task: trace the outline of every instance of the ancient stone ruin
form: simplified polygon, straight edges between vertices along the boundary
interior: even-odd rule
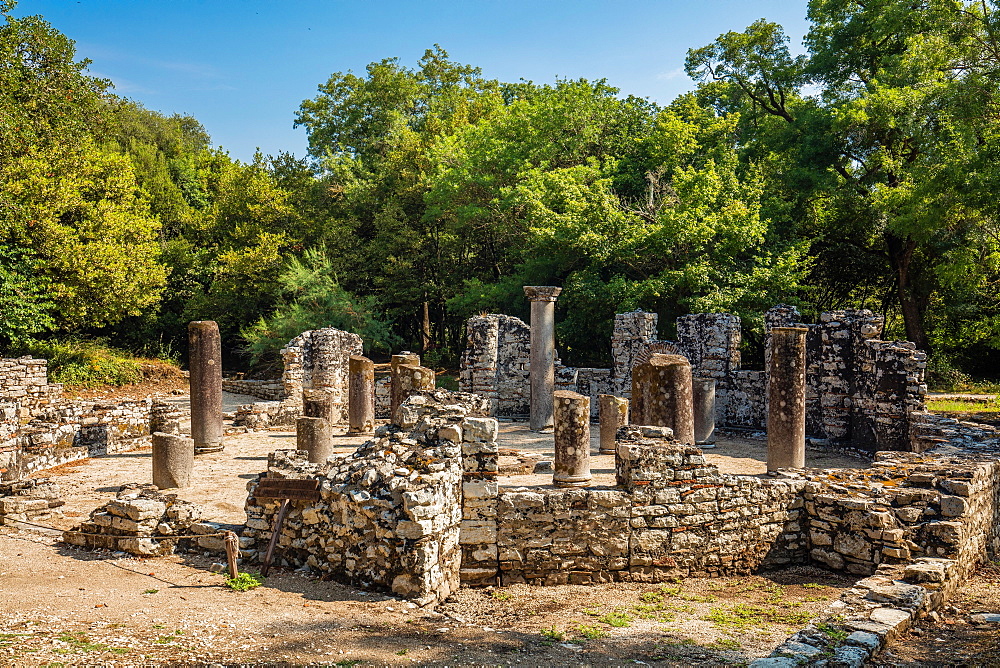
[[[910,343],[879,340],[884,324],[881,318],[864,309],[823,313],[817,325],[799,325],[797,309],[778,306],[766,312],[766,350],[770,349],[770,328],[793,326],[806,328],[806,434],[813,439],[838,443],[871,453],[880,450],[909,450],[912,414],[923,411],[925,354]],[[568,367],[555,360],[555,388],[575,391],[592,398],[591,411],[596,414],[600,393],[631,398],[633,369],[653,353],[680,354],[688,359],[695,377],[715,379],[715,424],[721,428],[741,428],[765,431],[767,418],[767,372],[740,369],[741,320],[732,314],[700,314],[678,317],[676,342],[656,339],[657,314],[638,311],[616,315],[611,343],[613,366],[609,369]],[[517,318],[505,315],[490,314],[469,318],[467,346],[462,358],[460,386],[463,391],[479,393],[490,400],[491,414],[501,417],[523,417],[529,414],[530,327]]]

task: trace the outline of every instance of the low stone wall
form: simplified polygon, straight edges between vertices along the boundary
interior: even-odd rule
[[[128,401],[117,404],[87,403],[70,403],[49,407],[41,412],[36,418],[14,430],[7,430],[7,437],[0,441],[0,481],[20,480],[34,472],[87,457],[127,451],[149,444],[152,401],[147,399],[140,401]]]
[[[243,427],[250,430],[263,429],[280,426],[289,427],[294,427],[297,418],[302,416],[302,403],[270,401],[272,402],[259,402],[238,406],[234,413],[233,422],[234,427]]]
[[[58,509],[66,503],[61,498],[61,491],[58,485],[47,478],[38,478],[9,483],[0,483],[0,525],[8,525],[23,521],[33,522],[46,521],[62,514]]]
[[[286,398],[284,386],[281,380],[258,380],[236,379],[224,379],[222,382],[223,391],[259,398],[268,401],[280,401]]]

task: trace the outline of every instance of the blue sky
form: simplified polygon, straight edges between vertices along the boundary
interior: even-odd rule
[[[188,113],[201,120],[214,141],[239,159],[249,160],[258,146],[265,154],[281,151],[305,154],[305,130],[292,128],[295,110],[335,71],[363,72],[366,63],[395,56],[410,67],[436,42],[446,49],[453,60],[481,67],[487,77],[508,81],[552,82],[556,77],[605,79],[626,93],[665,103],[694,85],[682,71],[686,49],[705,45],[725,31],[740,30],[761,17],[783,24],[797,52],[806,29],[806,0],[634,0],[534,0],[467,0],[463,2],[427,0],[345,0],[265,2],[238,0],[21,0],[14,14],[39,14],[76,42],[79,56],[92,59],[91,73],[113,80],[118,93],[164,113]]]

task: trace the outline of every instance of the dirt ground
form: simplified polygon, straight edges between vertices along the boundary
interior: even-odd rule
[[[989,621],[1000,617],[1000,563],[993,563],[983,567],[965,582],[957,594],[940,613],[917,623],[910,631],[894,641],[876,659],[878,664],[889,666],[927,666],[938,665],[961,666],[1000,666],[1000,621]],[[976,617],[983,614],[993,617]]]
[[[797,568],[762,576],[721,579],[690,579],[665,585],[616,584],[535,588],[465,589],[436,610],[418,609],[408,602],[318,579],[306,573],[274,570],[263,586],[241,593],[227,589],[211,558],[187,555],[141,560],[122,553],[90,552],[60,544],[56,532],[0,527],[0,665],[117,665],[248,662],[337,665],[502,665],[740,664],[766,654],[835,598],[852,582],[819,569]],[[197,458],[194,484],[180,495],[205,507],[206,519],[242,525],[246,482],[265,469],[269,451],[294,447],[294,434],[288,430],[226,435],[225,451]],[[122,484],[148,481],[152,470],[149,448],[70,464],[37,474],[57,480],[65,495],[64,517],[47,523],[56,528],[70,528],[112,497]],[[765,444],[748,439],[727,439],[706,454],[725,472],[763,475]],[[501,423],[501,447],[550,458],[553,437],[532,433],[521,423]],[[810,451],[810,466],[866,466],[862,460]],[[612,457],[594,457],[595,484],[614,483]],[[549,485],[552,474],[503,476],[503,485]],[[350,453],[362,440],[340,436],[337,453]],[[156,390],[182,404],[187,399],[170,386]],[[250,399],[227,394],[226,410]]]

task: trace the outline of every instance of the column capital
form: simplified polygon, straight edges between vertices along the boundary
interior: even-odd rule
[[[555,302],[557,298],[562,292],[562,288],[554,286],[523,286],[525,296],[531,301],[544,301]]]

